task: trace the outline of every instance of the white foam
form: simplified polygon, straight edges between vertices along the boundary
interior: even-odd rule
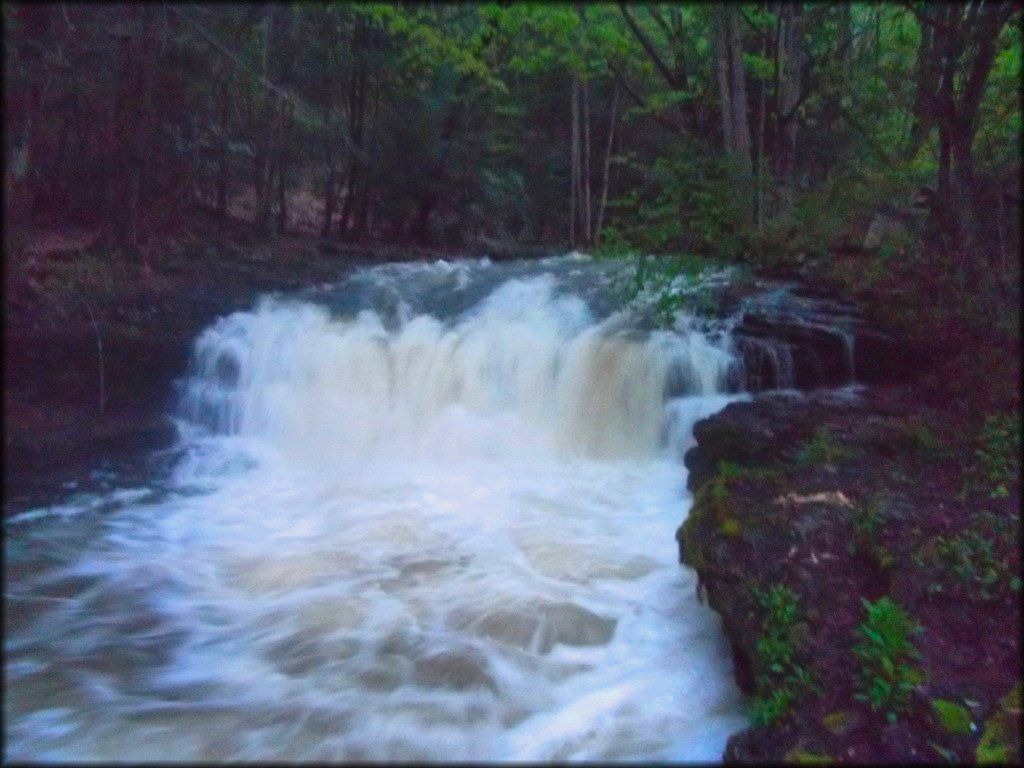
[[[695,601],[692,573],[680,568],[673,534],[689,504],[679,460],[695,421],[732,399],[718,392],[730,359],[727,349],[697,332],[640,334],[624,330],[621,316],[598,324],[580,299],[562,294],[549,276],[506,282],[470,312],[448,322],[420,314],[389,330],[373,311],[342,320],[309,303],[269,301],[212,325],[197,341],[193,372],[184,389],[181,434],[185,454],[171,480],[181,492],[156,500],[123,495],[94,540],[78,541],[71,563],[19,583],[20,595],[41,595],[33,632],[14,627],[11,726],[9,755],[106,759],[509,760],[718,758],[728,733],[742,726],[741,704],[715,614]],[[58,714],[41,666],[67,671]],[[669,380],[680,397],[664,399]]]

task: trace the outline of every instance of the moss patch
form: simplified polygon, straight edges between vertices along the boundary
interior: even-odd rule
[[[802,749],[795,748],[790,750],[785,754],[784,759],[785,763],[808,764],[823,764],[834,763],[835,761],[832,757],[826,754],[807,751]]]
[[[931,703],[932,709],[940,725],[947,733],[956,735],[969,734],[971,730],[972,721],[970,713],[966,708],[954,702],[941,699],[933,699]]]
[[[984,724],[981,738],[975,752],[975,761],[980,764],[1006,763],[1013,762],[1020,763],[1022,759],[1022,752],[1020,730],[1021,700],[1021,685],[1019,681],[1000,702],[998,709]]]
[[[839,710],[825,715],[822,719],[822,724],[831,732],[837,735],[843,735],[848,731],[853,721],[853,717],[851,712],[844,710]]]

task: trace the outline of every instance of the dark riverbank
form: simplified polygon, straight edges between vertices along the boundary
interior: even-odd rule
[[[765,395],[729,407],[696,425],[697,446],[686,457],[696,504],[679,532],[681,559],[698,571],[701,592],[720,615],[733,649],[738,683],[753,698],[754,726],[731,737],[724,757],[738,762],[826,759],[842,762],[1020,760],[1020,707],[1020,492],[1010,432],[1020,425],[989,423],[981,434],[968,431],[947,412],[922,406],[918,394],[906,386],[865,389],[859,397],[821,392],[803,396]],[[867,623],[864,599],[877,606],[884,597],[893,600],[920,630],[906,634],[912,649],[900,651],[898,621]],[[877,658],[858,655],[866,625],[881,636]],[[1018,703],[1007,703],[1012,688]]]

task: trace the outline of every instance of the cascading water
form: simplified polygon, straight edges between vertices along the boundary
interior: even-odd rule
[[[179,398],[180,458],[164,482],[25,513],[7,520],[8,620],[5,716],[9,757],[45,759],[632,759],[715,760],[744,719],[715,614],[695,601],[694,575],[678,565],[673,534],[688,506],[680,457],[692,440],[692,424],[736,397],[723,392],[736,363],[726,335],[694,322],[673,332],[641,330],[605,290],[616,267],[568,257],[534,263],[399,265],[363,270],[345,282],[289,298],[265,298],[253,310],[224,317],[201,334]]]

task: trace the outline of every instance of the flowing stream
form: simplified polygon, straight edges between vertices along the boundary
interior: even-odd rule
[[[287,297],[265,297],[251,310],[220,318],[199,337],[175,407],[181,440],[144,484],[108,479],[106,491],[72,493],[56,505],[21,512],[6,519],[5,731],[8,759],[181,760],[267,759],[330,760],[718,760],[730,733],[744,726],[743,706],[715,613],[695,601],[694,574],[678,564],[674,534],[690,504],[681,457],[692,441],[692,424],[739,396],[725,392],[737,365],[726,324],[682,317],[674,331],[654,331],[615,297],[621,266],[571,255],[537,262],[460,261],[359,269],[343,281]]]

